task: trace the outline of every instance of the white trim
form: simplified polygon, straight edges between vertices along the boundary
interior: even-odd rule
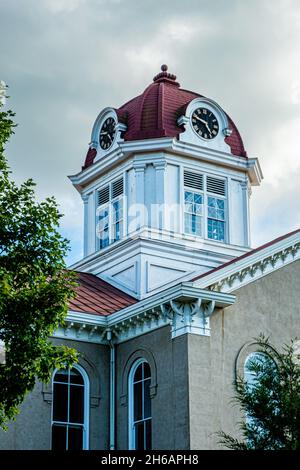
[[[239,288],[283,267],[300,258],[300,231],[284,239],[270,245],[242,259],[230,264],[195,281],[194,285],[204,289],[210,286],[217,291],[228,292],[232,292]]]
[[[109,151],[98,161],[89,167],[74,175],[68,176],[75,187],[80,193],[91,183],[114,167],[117,163],[119,165],[126,159],[131,158],[133,154],[146,154],[146,158],[151,159],[153,155],[149,156],[148,151],[157,152],[161,155],[166,151],[171,155],[178,155],[181,157],[187,157],[196,158],[198,162],[203,161],[207,162],[242,172],[248,172],[251,185],[259,185],[263,177],[261,169],[257,158],[248,158],[233,155],[229,152],[209,148],[203,145],[197,145],[185,142],[179,141],[175,138],[159,138],[157,139],[151,139],[121,142],[116,149]]]
[[[106,334],[109,329],[114,336],[114,343],[119,344],[167,325],[171,325],[172,338],[187,332],[203,335],[209,335],[209,317],[207,313],[207,306],[212,305],[217,308],[224,308],[235,303],[235,295],[200,289],[196,287],[191,283],[182,283],[177,285],[137,303],[105,317],[77,312],[72,312],[67,316],[65,329],[59,327],[52,336],[56,337],[100,344],[108,344]],[[183,329],[181,329],[181,314],[173,310],[172,301],[178,301],[178,306],[188,303],[192,304],[199,301],[199,307],[192,313],[187,305]],[[63,333],[66,329],[68,334]]]
[[[92,129],[90,146],[98,151],[94,161],[96,162],[102,159],[106,154],[110,153],[118,148],[119,143],[125,141],[121,137],[122,131],[126,130],[126,126],[123,124],[118,122],[118,117],[115,109],[110,107],[105,107],[99,114],[96,119]],[[115,135],[113,141],[108,149],[103,149],[100,144],[100,131],[105,120],[111,117],[115,122]]]
[[[179,120],[186,130],[179,134],[179,140],[184,143],[189,143],[195,145],[202,145],[213,150],[217,150],[225,152],[231,153],[231,149],[229,145],[226,141],[226,136],[230,135],[232,132],[229,128],[228,120],[227,116],[220,106],[214,101],[208,98],[202,97],[197,97],[189,103],[185,111],[185,116],[180,116]],[[213,139],[206,139],[197,133],[193,126],[192,117],[197,108],[204,108],[213,113],[218,122],[218,132]]]
[[[89,425],[90,403],[90,383],[89,378],[86,371],[78,364],[74,364],[72,368],[78,370],[82,376],[84,384],[84,408],[83,431],[83,450],[89,450]],[[51,416],[51,422],[50,445],[50,449],[52,449],[52,427],[54,423],[53,416],[54,391],[53,382],[54,382],[54,378],[56,374],[59,370],[55,369],[52,375],[51,386],[52,393]]]
[[[182,298],[193,300],[201,299],[205,302],[215,301],[216,307],[225,307],[234,303],[236,297],[230,293],[245,285],[269,274],[295,261],[300,259],[300,233],[298,232],[242,259],[211,273],[196,281],[179,283],[165,290],[152,295],[130,306],[120,310],[106,317],[90,314],[70,311],[67,317],[67,328],[72,332],[80,331],[81,326],[84,326],[81,338],[70,333],[70,337],[80,341],[103,343],[105,329],[109,327],[116,332],[116,343],[120,343],[172,323],[172,319],[163,316],[160,311],[160,306]],[[54,335],[63,338],[63,329],[58,329]],[[97,333],[93,334],[96,327]]]

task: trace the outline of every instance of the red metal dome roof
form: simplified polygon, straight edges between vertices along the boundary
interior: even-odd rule
[[[176,80],[176,76],[167,72],[167,66],[163,65],[159,74],[154,77],[153,82],[145,90],[142,94],[132,99],[116,110],[119,121],[127,124],[127,129],[124,135],[124,141],[139,140],[166,137],[177,137],[185,129],[177,125],[177,120],[180,115],[184,114],[185,109],[190,102],[196,98],[203,96],[200,94],[180,88],[180,84]],[[225,138],[226,143],[230,146],[232,155],[247,157],[241,137],[235,125],[228,115],[229,127],[232,131],[231,135]],[[86,157],[84,169],[92,164],[96,154],[95,149],[89,149]]]

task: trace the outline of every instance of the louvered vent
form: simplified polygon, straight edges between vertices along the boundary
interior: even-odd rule
[[[203,175],[195,173],[185,170],[184,173],[184,186],[198,190],[203,190]]]
[[[98,191],[98,206],[109,202],[109,186],[106,186]]]
[[[225,196],[225,180],[220,179],[208,176],[207,177],[207,190],[208,192],[220,195]]]
[[[112,198],[118,197],[119,196],[123,194],[123,178],[121,178],[113,182],[112,187]]]

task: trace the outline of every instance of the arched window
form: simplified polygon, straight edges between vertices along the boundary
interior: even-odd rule
[[[261,376],[261,372],[263,371],[265,366],[270,367],[271,365],[274,375],[277,370],[277,366],[274,360],[268,355],[262,352],[251,352],[246,359],[244,365],[244,381],[247,385],[250,392],[252,391],[253,387],[258,384],[257,379]],[[246,420],[246,424],[249,426],[255,426],[257,433],[264,433],[264,429],[256,418],[251,417],[247,412],[245,416]],[[269,400],[272,401],[273,397],[273,391],[269,389]],[[257,372],[253,369],[253,365],[258,365],[259,367]],[[275,410],[276,408],[276,403],[273,403]]]
[[[150,392],[151,376],[151,372],[149,364],[143,359],[139,359],[132,367],[129,377],[129,449],[134,450],[151,450],[152,446],[152,425],[151,402]]]
[[[257,378],[257,376],[256,372],[252,369],[251,365],[256,363],[263,366],[265,364],[270,361],[274,362],[269,356],[261,352],[254,352],[249,354],[245,361],[244,368],[244,380],[248,385],[250,387],[254,385]]]
[[[88,426],[89,404],[89,382],[87,374],[80,366],[76,365],[71,369],[62,369],[55,372],[53,376],[53,391],[52,414],[52,450],[77,450],[88,449]]]

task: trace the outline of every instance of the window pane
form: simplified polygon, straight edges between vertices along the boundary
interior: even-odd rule
[[[203,212],[203,205],[201,204],[194,204],[194,212],[198,214],[202,214]]]
[[[192,233],[197,235],[201,235],[201,218],[199,216],[193,215],[192,216]]]
[[[193,203],[193,193],[191,192],[186,191],[185,194],[185,202],[188,202]]]
[[[203,202],[203,200],[202,195],[195,193],[194,196],[194,202],[197,204],[202,204]]]
[[[224,210],[218,210],[218,219],[224,220],[225,218],[225,214]]]
[[[82,450],[83,448],[83,428],[81,427],[69,426],[68,431],[68,450]]]
[[[108,227],[109,219],[109,212],[107,207],[99,212],[99,222],[98,226],[100,231]]]
[[[66,450],[66,426],[62,425],[53,424],[52,427],[52,450]]]
[[[53,420],[56,421],[61,421],[66,422],[68,418],[68,385],[66,384],[54,383],[53,386]]]
[[[115,241],[119,240],[121,238],[121,234],[122,226],[121,222],[117,222],[114,226],[114,235],[113,237]]]
[[[119,200],[113,203],[113,220],[114,222],[119,220],[121,217],[121,204]]]
[[[80,386],[72,386],[71,384],[70,389],[70,414],[69,421],[73,423],[83,423],[84,417],[84,387]]]
[[[152,449],[152,420],[150,419],[145,422],[145,435],[146,433],[145,439],[146,445],[145,449],[150,450]]]
[[[68,369],[62,369],[58,371],[57,371],[54,377],[54,381],[57,382],[62,382],[67,383],[68,381],[69,373]]]
[[[215,205],[215,199],[214,197],[210,197],[209,195],[208,200],[208,205],[209,207],[213,207],[214,209]]]
[[[185,232],[191,234],[201,236],[201,217],[193,214],[189,214],[185,213]]]
[[[192,213],[193,211],[193,203],[187,203],[186,201],[185,206],[185,212]]]
[[[225,224],[223,221],[219,221],[210,219],[208,219],[208,238],[220,241],[224,241],[225,239]]]
[[[254,386],[257,379],[257,374],[253,369],[252,371],[252,366],[257,364],[261,367],[262,366],[270,361],[275,364],[273,360],[269,358],[266,354],[259,352],[255,352],[257,353],[251,353],[247,358],[244,367],[244,379],[250,387]],[[276,370],[276,366],[275,369],[273,370]]]
[[[107,228],[106,230],[100,233],[100,248],[104,248],[109,245],[109,231]]]
[[[142,423],[136,423],[135,426],[135,450],[145,450],[144,441],[144,422],[140,422]]]
[[[137,368],[134,375],[134,379],[135,383],[137,381],[142,380],[143,376],[142,374],[143,372],[143,363],[141,363]]]
[[[214,218],[218,218],[216,216],[216,211],[214,207],[210,207],[209,205],[208,210],[208,217]]]
[[[146,362],[143,363],[144,367],[144,378],[148,378],[151,377],[151,372],[149,364]]]
[[[212,218],[224,220],[225,212],[225,202],[223,199],[219,199],[214,197],[208,197],[208,216]]]
[[[73,384],[80,384],[84,385],[84,383],[83,378],[81,374],[78,370],[73,368],[73,369],[70,370],[70,383]]]
[[[142,419],[142,392],[143,382],[139,382],[135,384],[134,385],[134,421],[137,421]]]
[[[222,210],[224,210],[225,205],[225,201],[222,199],[217,199],[217,207]]]
[[[144,381],[144,418],[150,418],[151,416],[151,407],[150,388],[151,380],[150,378]]]

